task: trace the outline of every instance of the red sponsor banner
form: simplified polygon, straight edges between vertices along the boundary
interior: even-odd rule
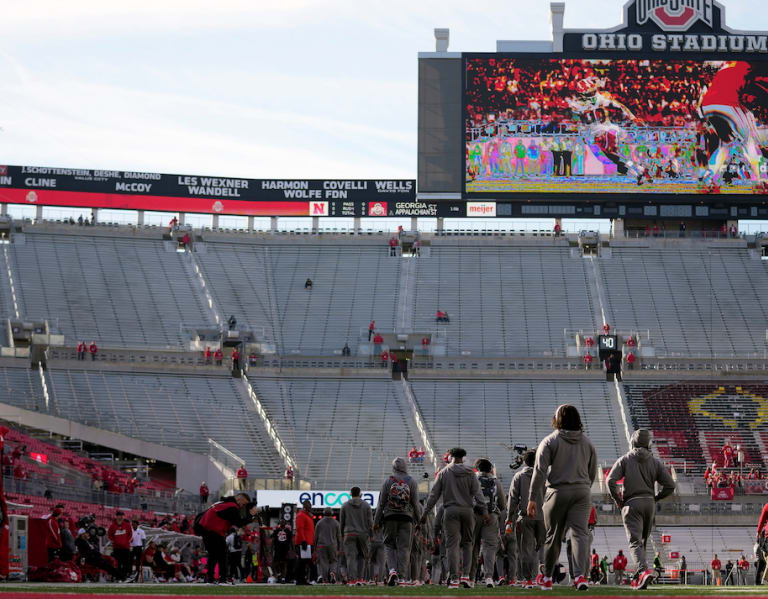
[[[711,492],[711,499],[717,501],[728,501],[733,500],[734,496],[734,489],[730,487],[726,488],[713,488]]]
[[[671,535],[662,535],[662,542],[663,544],[667,544],[671,543]]]
[[[680,558],[680,553],[677,551],[672,551],[670,552],[669,553],[669,558],[675,560]]]
[[[97,208],[199,213],[240,215],[249,216],[310,216],[310,201],[252,201],[203,198],[191,198],[122,194],[93,193],[51,190],[6,189],[0,189],[0,203],[8,203],[34,205],[84,207]]]
[[[48,456],[45,454],[33,452],[30,452],[29,457],[30,455],[30,458],[40,463],[47,464],[48,462]]]
[[[742,480],[742,487],[745,494],[752,495],[768,495],[768,480]]]

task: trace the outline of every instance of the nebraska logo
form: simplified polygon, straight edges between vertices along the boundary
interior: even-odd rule
[[[713,27],[713,0],[637,0],[636,9],[637,23],[642,26],[652,19],[663,31],[686,31],[695,23],[700,20],[705,23],[711,28]]]
[[[310,211],[312,216],[328,216],[329,208],[329,202],[310,202]]]
[[[369,216],[387,216],[387,202],[369,202],[368,213]]]

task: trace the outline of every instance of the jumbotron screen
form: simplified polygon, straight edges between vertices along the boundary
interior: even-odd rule
[[[581,59],[562,59],[497,56],[465,57],[465,108],[466,128],[465,169],[467,194],[541,193],[620,194],[741,194],[768,193],[768,63],[736,61]]]

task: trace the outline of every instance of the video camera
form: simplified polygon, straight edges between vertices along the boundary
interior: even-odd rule
[[[511,470],[516,470],[520,468],[523,464],[523,454],[528,451],[527,445],[515,444],[513,447],[513,451],[517,454],[513,462],[508,465]]]

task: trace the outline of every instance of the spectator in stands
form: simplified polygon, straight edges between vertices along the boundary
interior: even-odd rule
[[[627,339],[626,344],[627,346],[631,348],[637,347],[636,346],[636,342],[634,337],[632,336],[631,336]]]
[[[383,483],[374,517],[374,528],[383,530],[386,559],[389,569],[387,584],[392,587],[398,584],[399,576],[408,576],[410,571],[410,556],[413,527],[420,515],[420,506],[418,500],[418,490],[416,482],[408,473],[407,464],[405,458],[397,457],[392,461],[392,474]]]
[[[384,364],[388,364],[389,360],[389,354],[386,349],[381,353],[381,357],[382,361]]]
[[[738,584],[742,586],[747,586],[747,577],[750,565],[743,554],[737,562],[738,574]]]
[[[648,569],[646,547],[654,525],[656,510],[656,503],[674,492],[675,484],[665,466],[651,452],[651,432],[645,429],[639,429],[632,434],[630,451],[615,462],[608,476],[607,481],[610,494],[617,506],[621,511],[623,521],[629,543],[630,551],[636,570],[632,585],[635,589],[645,589],[653,577],[653,572]],[[623,480],[623,492],[619,494],[618,481]],[[660,490],[656,495],[656,483]]]
[[[293,469],[291,466],[287,466],[284,473],[284,478],[290,483],[292,483],[294,479],[295,474]]]
[[[398,242],[396,238],[392,237],[389,241],[390,253],[390,257],[395,257],[397,254],[397,248]]]
[[[237,481],[238,489],[242,491],[246,489],[247,479],[248,477],[248,473],[245,467],[245,464],[241,464],[239,468],[236,473],[236,477]]]
[[[580,414],[574,405],[564,404],[558,407],[552,419],[552,424],[555,431],[539,444],[536,454],[535,467],[531,482],[527,513],[530,518],[535,518],[538,510],[537,504],[541,503],[547,528],[545,548],[545,566],[540,588],[548,590],[552,588],[552,578],[565,533],[570,528],[574,549],[574,584],[579,591],[589,587],[584,570],[589,554],[589,536],[587,525],[591,504],[591,487],[597,472],[596,452],[590,440],[583,433],[583,427]],[[545,482],[547,487],[547,501],[542,504],[542,499]]]
[[[175,215],[169,222],[169,231],[173,231],[178,225],[178,219]]]
[[[218,564],[220,581],[227,580],[227,551],[225,538],[232,526],[245,526],[257,518],[258,508],[246,493],[239,493],[233,497],[226,497],[215,503],[196,519],[194,530],[196,535],[201,536],[208,556],[207,569],[207,581],[213,584],[215,571]]]
[[[296,514],[296,533],[294,539],[296,546],[297,563],[296,582],[297,585],[305,585],[309,584],[310,571],[314,544],[314,525],[311,508],[311,501],[305,500],[302,504],[302,509]]]
[[[560,223],[556,222],[554,226],[554,235],[555,237],[559,237],[562,233],[562,227]]]
[[[46,530],[45,544],[49,563],[58,557],[62,547],[62,540],[60,530],[60,525],[59,521],[63,513],[64,508],[63,504],[57,504],[52,510],[50,514],[43,516]]]
[[[413,255],[417,257],[420,257],[420,252],[421,244],[420,242],[417,238],[413,243]]]
[[[17,462],[14,467],[13,471],[13,475],[15,479],[22,480],[27,480],[28,476],[27,472],[22,462]]]
[[[434,508],[438,501],[442,499],[444,514],[443,524],[449,573],[449,588],[472,588],[474,581],[470,580],[473,538],[475,522],[473,507],[480,513],[484,524],[489,524],[491,520],[483,493],[477,477],[472,469],[463,463],[466,452],[462,447],[450,449],[451,463],[438,473],[419,522],[423,525],[429,512]]]
[[[593,347],[595,345],[595,341],[593,337],[589,336],[588,335],[585,339],[585,346],[589,349]]]
[[[732,238],[736,238],[738,235],[738,230],[736,225],[732,224],[729,228],[729,233]]]
[[[636,359],[634,352],[630,351],[627,355],[626,358],[627,366],[629,370],[633,370],[635,365]]]
[[[737,444],[735,454],[735,465],[740,468],[743,468],[745,461],[745,454],[740,444]]]
[[[602,331],[604,335],[606,335],[610,334],[611,326],[607,323],[605,323],[602,327]]]
[[[76,551],[75,539],[70,528],[70,520],[64,516],[59,519],[59,527],[61,538],[62,546],[59,553],[59,559],[62,561],[71,561],[73,558]]]
[[[685,237],[687,226],[686,228],[686,224],[683,220],[682,222],[681,220],[679,228],[680,234],[680,238]]]
[[[351,350],[347,342],[342,349],[342,356],[346,357],[351,355]]]
[[[133,534],[133,530],[130,524],[125,518],[125,514],[121,511],[117,511],[114,519],[107,531],[107,537],[112,544],[112,557],[117,561],[117,576],[119,580],[125,580],[130,575],[131,569],[131,542]]]
[[[616,556],[613,561],[614,579],[614,585],[622,585],[624,578],[624,572],[626,569],[627,563],[627,559],[622,550],[619,550]]]
[[[591,370],[592,364],[594,359],[592,355],[590,353],[586,353],[583,358],[584,365],[586,370]]]
[[[429,348],[428,347],[431,343],[430,337],[424,336],[421,341],[422,348],[425,350]]]
[[[223,353],[221,349],[222,348],[217,348],[214,353],[214,359],[217,366],[221,366],[223,362]]]
[[[98,348],[94,341],[92,340],[88,346],[88,350],[91,356],[93,362],[94,360],[95,362],[98,351]]]
[[[384,341],[383,336],[378,332],[377,331],[373,338],[373,342],[375,346],[380,346]],[[376,347],[375,350],[377,349]]]
[[[235,329],[237,325],[237,321],[234,315],[231,315],[228,320],[228,326],[229,330],[235,330]]]
[[[232,369],[236,370],[240,368],[240,352],[236,346],[231,353],[231,359]]]
[[[78,529],[78,537],[75,542],[78,554],[85,564],[95,567],[106,572],[116,581],[119,577],[119,573],[115,565],[115,560],[110,557],[102,555],[99,549],[99,543],[98,539],[91,536],[85,528]]]
[[[212,354],[211,347],[207,346],[204,352],[205,365],[206,364],[211,364],[212,362]]]
[[[373,320],[369,323],[368,334],[368,341],[370,342],[375,330],[375,320]]]
[[[733,448],[727,439],[722,449],[723,460],[723,464],[725,468],[732,468],[734,465],[734,452]]]
[[[141,558],[146,540],[146,533],[139,525],[139,521],[135,519],[131,522],[132,528],[131,541],[130,545],[131,549],[132,564],[136,569],[136,576],[134,580],[140,575],[141,569]]]
[[[408,455],[407,455],[409,463],[415,463],[418,452],[415,446],[411,450],[409,450]]]
[[[313,283],[311,279],[309,278],[307,278],[305,282],[304,289],[307,290],[312,290],[313,286]]]
[[[85,342],[84,341],[80,341],[77,346],[77,359],[80,360],[85,360],[86,346]]]
[[[660,232],[659,225],[656,223],[654,223],[653,228],[653,235],[654,237],[658,237]]]
[[[716,553],[710,565],[712,578],[714,582],[717,586],[721,586],[722,578],[721,570],[722,568],[722,564],[720,560]]]
[[[252,352],[248,357],[248,365],[251,366],[256,366],[258,363],[258,355],[254,352]]]
[[[441,322],[446,323],[450,322],[449,316],[448,316],[447,312],[445,312],[441,310],[437,310],[436,313],[436,319],[435,317],[436,322],[440,323]]]
[[[361,489],[355,485],[350,491],[350,499],[343,504],[340,513],[340,531],[347,564],[348,579],[350,583],[354,582],[357,586],[362,586],[365,573],[365,568],[369,554],[369,540],[372,536],[373,526],[372,510],[369,504],[361,498]]]
[[[323,512],[323,517],[318,521],[314,531],[315,548],[316,548],[315,556],[317,567],[317,582],[336,584],[335,572],[339,553],[342,547],[342,536],[340,523],[333,516],[333,510],[327,506]],[[351,580],[350,585],[355,581]]]
[[[206,481],[202,481],[199,490],[200,503],[203,505],[207,503],[210,493],[209,488],[207,485]]]
[[[187,248],[191,243],[191,238],[188,232],[185,232],[183,236],[182,236],[180,240],[180,244],[183,248]]]

